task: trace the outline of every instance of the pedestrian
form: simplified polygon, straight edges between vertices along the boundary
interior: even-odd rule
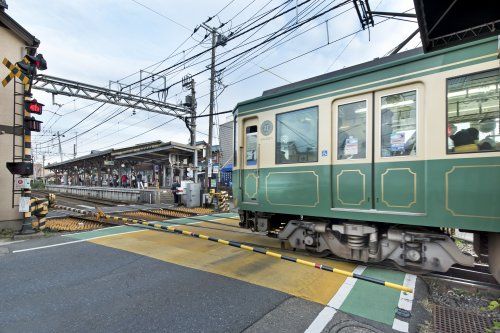
[[[131,176],[131,186],[132,188],[136,188],[137,186],[137,184],[135,172],[133,172]]]
[[[142,174],[139,172],[137,176],[137,179],[138,189],[144,189],[144,186],[142,180]]]
[[[121,183],[122,187],[126,187],[127,186],[128,178],[126,174],[123,174],[121,177]]]
[[[176,177],[171,187],[171,190],[174,197],[174,202],[176,205],[180,205],[180,196],[178,193],[178,187],[180,187],[181,186],[178,181],[178,178]]]

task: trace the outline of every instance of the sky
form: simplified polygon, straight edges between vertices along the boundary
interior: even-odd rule
[[[48,62],[48,70],[39,73],[106,87],[114,80],[126,85],[139,80],[139,70],[158,72],[201,51],[206,51],[210,45],[210,37],[204,39],[206,32],[202,27],[194,34],[193,29],[213,16],[207,25],[218,27],[224,23],[218,31],[224,35],[237,31],[255,16],[282,4],[284,10],[294,8],[296,1],[272,0],[213,0],[209,1],[135,0],[43,0],[7,0],[9,7],[7,13],[41,41],[39,50]],[[253,48],[264,39],[256,39],[274,33],[283,27],[297,22],[297,13],[295,9],[263,26],[216,48],[218,77],[216,112],[232,110],[238,102],[260,96],[264,90],[280,86],[384,56],[417,28],[417,24],[409,21],[375,19],[376,26],[355,34],[361,27],[351,2],[303,24],[301,22],[342,2],[338,0],[312,0],[298,8],[300,28],[294,30],[277,45],[269,44],[261,49]],[[45,105],[44,113],[38,119],[43,121],[42,132],[33,135],[34,159],[40,163],[44,154],[46,163],[60,161],[57,132],[61,134],[63,160],[73,158],[75,143],[78,157],[96,150],[123,147],[156,140],[189,143],[189,133],[182,121],[168,116],[106,105],[92,101],[58,95],[53,98],[50,94],[35,90],[34,97]],[[205,71],[195,76],[199,114],[206,114],[209,101],[209,52],[173,73],[164,72],[167,86],[177,82],[185,75]],[[413,9],[412,0],[370,0],[372,10],[400,12]],[[187,93],[177,84],[168,89],[167,102],[179,104]],[[207,141],[208,117],[198,119],[197,139]],[[247,49],[254,49],[247,57],[236,62],[227,59]],[[231,120],[230,113],[216,117],[215,125]],[[404,49],[420,46],[418,34]],[[151,83],[157,88],[163,87],[163,77]],[[140,86],[133,86],[132,93],[139,94]],[[152,91],[146,85],[150,83],[144,80],[143,91]],[[214,144],[218,142],[218,128],[214,132]],[[315,52],[306,53],[319,47]]]

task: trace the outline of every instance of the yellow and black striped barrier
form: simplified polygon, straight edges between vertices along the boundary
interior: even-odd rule
[[[216,192],[212,189],[209,193],[212,199],[212,203],[214,198],[218,199],[217,200],[217,208],[219,212],[229,212],[229,196],[227,191]]]
[[[45,227],[46,220],[46,216],[48,213],[48,203],[47,199],[32,197],[30,200],[30,215],[34,215],[37,219],[36,221],[32,221],[31,224],[34,229],[43,230]]]
[[[30,80],[27,76],[23,74],[21,70],[18,66],[13,64],[6,58],[4,58],[2,63],[8,68],[10,72],[2,81],[3,88],[4,87],[15,77],[17,77],[23,84],[27,84],[31,81]],[[29,62],[26,56],[23,60],[23,61],[28,64]]]
[[[52,207],[56,209],[60,209],[69,211],[79,213],[85,215],[95,214],[95,213],[90,211],[74,208],[60,205],[54,204]]]
[[[405,286],[381,280],[376,278],[370,277],[324,265],[301,259],[266,250],[265,248],[254,247],[242,244],[238,242],[225,240],[185,230],[178,229],[172,226],[165,226],[157,223],[145,221],[141,221],[140,224],[155,228],[156,229],[160,229],[184,235],[206,240],[238,248],[273,257],[279,259],[296,263],[322,270],[350,277],[356,278],[361,280],[395,289],[404,292],[413,293],[413,289]]]

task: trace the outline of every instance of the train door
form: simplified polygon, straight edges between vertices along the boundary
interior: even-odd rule
[[[332,179],[332,187],[333,209],[346,210],[363,210],[372,209],[372,186],[373,148],[372,144],[373,112],[372,94],[366,94],[333,101],[333,129],[332,148],[333,152]]]
[[[374,202],[373,208],[380,211],[391,211],[405,214],[422,213],[425,208],[424,200],[425,188],[424,130],[423,84],[414,84],[406,86],[377,92],[374,95],[374,149],[373,160],[374,166],[373,170]]]
[[[240,152],[241,160],[241,168],[242,200],[245,203],[257,204],[258,200],[259,165],[258,127],[258,118],[252,118],[243,120],[243,139],[242,152]]]

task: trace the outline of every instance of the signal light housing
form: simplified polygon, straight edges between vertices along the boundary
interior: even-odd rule
[[[7,162],[6,165],[8,170],[14,175],[29,176],[33,175],[33,163],[29,162]]]
[[[40,70],[46,70],[47,68],[47,63],[42,54],[37,54],[36,56],[28,55],[24,57],[30,62],[28,63],[21,61],[17,62],[16,65],[20,68],[23,73],[24,74],[30,77],[35,76],[37,73],[37,69]]]
[[[36,99],[34,99],[30,101],[26,100],[25,103],[25,109],[29,112],[35,114],[41,115],[42,113],[44,104],[40,103],[38,103]]]
[[[36,132],[40,132],[41,130],[41,125],[42,121],[39,121],[37,120],[33,117],[29,118],[25,118],[25,129]]]

